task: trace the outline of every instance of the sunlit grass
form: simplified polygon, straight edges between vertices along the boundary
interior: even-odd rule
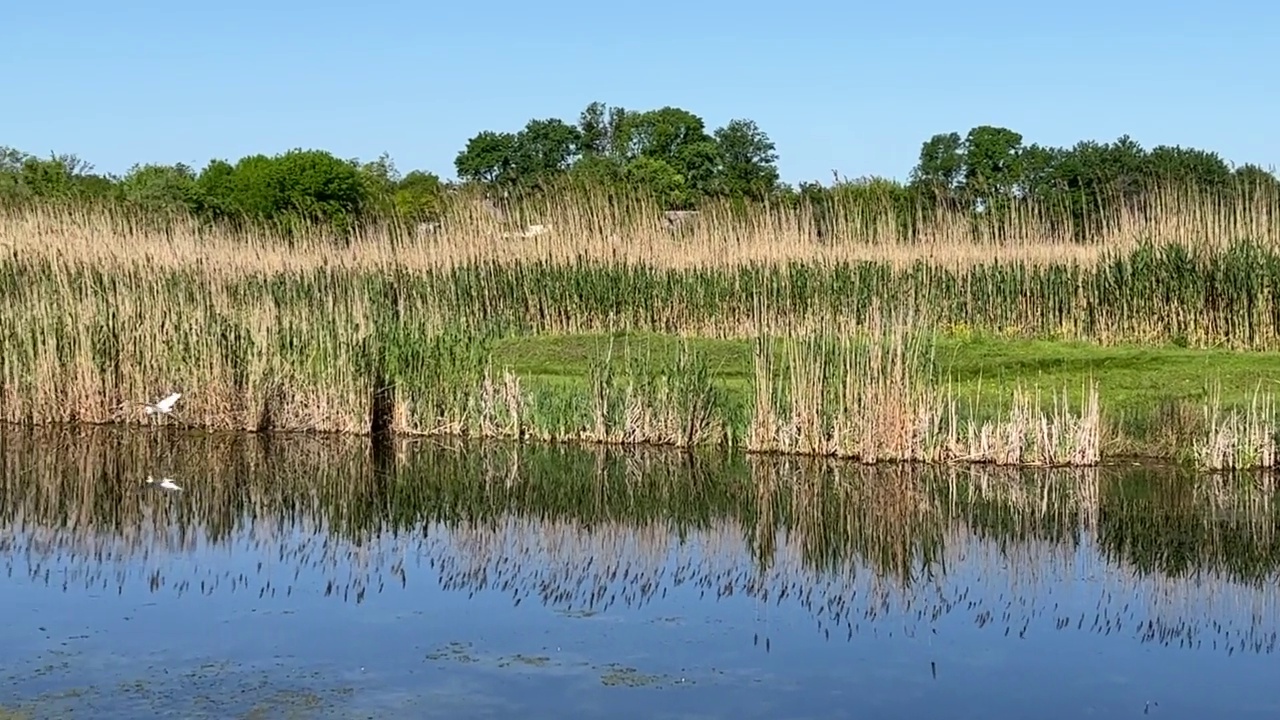
[[[1119,212],[1084,242],[1053,228],[1030,210],[987,223],[947,214],[903,224],[856,209],[847,228],[817,239],[804,212],[765,208],[743,214],[712,210],[686,230],[665,229],[653,208],[551,200],[523,211],[556,229],[537,238],[501,238],[502,224],[465,204],[452,208],[439,234],[419,237],[409,229],[379,225],[346,243],[320,233],[287,239],[178,221],[167,226],[100,212],[29,209],[0,215],[0,304],[0,419],[21,423],[138,421],[138,404],[180,389],[182,421],[208,428],[454,434],[621,443],[713,445],[887,459],[1098,457],[1129,452],[1175,456],[1215,433],[1206,387],[1220,382],[1224,408],[1236,407],[1271,383],[1277,365],[1261,352],[1280,346],[1280,239],[1271,203],[1226,206],[1170,194],[1150,215]],[[850,340],[883,324],[886,333],[909,329],[909,363]],[[1071,413],[1083,413],[1100,449],[1081,453],[1061,447]],[[1030,442],[1025,451],[995,450],[994,436],[1006,445]]]

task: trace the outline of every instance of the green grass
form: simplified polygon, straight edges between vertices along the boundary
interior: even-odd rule
[[[1197,415],[1210,398],[1215,384],[1220,384],[1223,405],[1245,407],[1256,392],[1280,392],[1280,353],[1212,349],[1196,350],[1176,346],[1100,345],[1076,341],[1051,341],[1008,338],[936,336],[933,368],[963,398],[982,398],[981,416],[999,413],[1008,402],[1010,389],[1016,386],[1043,391],[1046,403],[1053,392],[1066,392],[1074,404],[1080,401],[1086,379],[1097,380],[1103,411],[1136,446],[1123,449],[1138,454],[1165,455],[1165,449],[1151,446],[1150,436],[1159,432],[1174,407]],[[648,333],[617,333],[613,334],[533,335],[496,340],[491,358],[495,367],[510,369],[531,387],[572,394],[586,392],[591,365],[610,355],[646,358],[651,362],[671,362],[685,345],[705,357],[712,382],[727,392],[733,404],[745,407],[751,403],[752,341],[678,337]]]
[[[333,267],[245,272],[195,266],[170,269],[0,257],[0,419],[20,423],[122,421],[141,415],[136,403],[182,390],[184,422],[206,428],[359,432],[382,427],[400,431],[671,444],[724,441],[765,451],[802,445],[821,454],[854,437],[910,435],[914,425],[948,426],[951,457],[971,457],[996,432],[1012,444],[1052,425],[1016,399],[1016,390],[1029,391],[1050,412],[1056,392],[1080,409],[1088,383],[1095,381],[1103,415],[1088,412],[1087,448],[1105,444],[1104,456],[1132,454],[1172,457],[1217,436],[1215,448],[1239,445],[1238,432],[1211,433],[1204,416],[1220,386],[1224,405],[1240,407],[1280,379],[1280,357],[1264,352],[1280,347],[1280,253],[1245,244],[1219,251],[1144,248],[1093,266],[998,263],[961,269],[876,263],[793,264],[679,271],[601,262],[484,264],[419,272]],[[917,377],[913,354],[910,382],[875,375],[861,355],[885,311],[889,327],[927,336],[933,383]],[[757,369],[752,335],[767,333],[817,340],[815,353],[778,341]],[[1260,431],[1245,433],[1270,457],[1272,418],[1254,414]]]
[[[1280,353],[1124,345],[1105,346],[1075,341],[1055,341],[991,338],[960,339],[939,336],[934,358],[940,372],[952,379],[960,392],[975,391],[981,386],[1008,386],[1020,382],[1027,386],[1049,388],[1078,385],[1087,376],[1095,377],[1108,404],[1116,409],[1145,407],[1162,398],[1204,400],[1209,382],[1220,380],[1225,402],[1246,401],[1261,383],[1263,391],[1280,390]],[[496,340],[492,357],[496,366],[507,367],[522,377],[553,383],[584,383],[591,364],[612,350],[616,357],[625,353],[662,360],[674,359],[685,343],[705,356],[714,379],[729,390],[746,389],[752,372],[751,341],[689,338],[643,333],[609,334],[535,335]]]

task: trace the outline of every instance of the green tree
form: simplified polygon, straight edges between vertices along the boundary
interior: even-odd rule
[[[439,220],[444,207],[445,187],[438,176],[430,173],[415,170],[407,174],[399,183],[394,195],[395,211],[400,218],[407,221],[418,222]]]
[[[690,207],[694,201],[694,195],[687,180],[680,172],[664,159],[654,157],[640,156],[626,165],[625,176],[629,184],[635,189],[652,194],[662,207],[668,209],[682,209]]]
[[[596,101],[588,105],[579,116],[578,128],[581,135],[580,151],[582,159],[607,157],[620,162],[625,158],[627,140],[625,130],[632,113],[624,108],[618,107],[611,108],[601,102]]]
[[[1249,197],[1263,197],[1271,199],[1280,198],[1280,180],[1272,173],[1255,164],[1247,163],[1236,168],[1231,175],[1236,192]]]
[[[654,182],[649,188],[667,209],[689,208],[718,189],[720,157],[716,141],[706,133],[703,120],[689,111],[668,106],[657,110],[626,114],[620,117],[616,142],[621,149],[627,176],[634,183]]]
[[[212,159],[197,176],[195,191],[195,203],[198,213],[207,219],[216,220],[226,220],[238,218],[241,214],[234,197],[235,167],[223,159]]]
[[[512,156],[515,182],[523,186],[530,186],[543,183],[567,170],[579,154],[583,138],[580,129],[561,120],[553,119],[532,120],[516,135],[512,144]]]
[[[661,159],[678,168],[680,151],[693,144],[713,140],[706,134],[704,120],[687,110],[668,106],[657,110],[625,114],[621,119],[618,131],[625,158],[630,161],[640,157]]]
[[[193,169],[180,163],[175,165],[146,164],[133,166],[119,182],[123,201],[144,212],[167,215],[191,212],[198,210],[197,176]]]
[[[625,175],[624,166],[612,158],[603,155],[587,154],[579,158],[570,169],[567,175],[570,181],[581,186],[597,188],[609,188],[617,186],[624,182]]]
[[[293,149],[271,160],[274,166],[267,174],[279,192],[276,215],[291,215],[301,219],[326,223],[340,230],[347,230],[358,221],[368,202],[368,186],[355,165],[336,157],[327,151]]]
[[[912,184],[921,190],[939,196],[949,196],[959,189],[960,183],[964,176],[965,165],[964,144],[960,134],[952,133],[936,134],[922,144],[917,166],[911,172],[910,179]]]
[[[779,173],[776,165],[777,157],[775,145],[753,120],[735,119],[715,131],[714,136],[721,165],[721,182],[724,192],[733,197],[762,200],[776,191],[779,181]]]
[[[1152,148],[1147,157],[1148,176],[1152,187],[1161,187],[1171,185],[1189,185],[1202,190],[1221,191],[1231,187],[1232,171],[1225,161],[1216,153],[1197,149],[1163,145]]]
[[[459,178],[469,182],[499,185],[511,185],[514,179],[516,148],[516,138],[514,134],[489,131],[482,131],[467,141],[465,148],[455,157],[455,169]]]
[[[963,186],[964,193],[970,200],[990,205],[1001,199],[1012,198],[1022,179],[1022,159],[1023,147],[1021,134],[1006,128],[991,126],[979,126],[970,130],[965,139],[963,147],[964,163]]]
[[[52,154],[47,158],[42,158],[11,148],[0,148],[0,196],[8,202],[29,202],[34,201],[57,202],[116,202],[119,198],[119,190],[114,178],[91,173],[92,165],[73,154]]]
[[[258,154],[243,157],[233,166],[219,160],[212,161],[201,173],[196,182],[198,203],[203,213],[214,218],[278,222],[288,226],[300,221],[323,222],[341,232],[348,230],[356,223],[369,205],[369,180],[355,163],[340,159],[325,151],[295,149],[274,157]]]
[[[359,175],[364,188],[367,212],[382,215],[390,215],[396,211],[394,197],[401,179],[398,169],[388,153],[383,152],[377,159],[364,163],[352,161],[359,169]]]

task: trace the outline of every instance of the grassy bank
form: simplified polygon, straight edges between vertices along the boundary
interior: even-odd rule
[[[1144,453],[1217,467],[1275,465],[1274,414],[1265,400],[1277,367],[1264,352],[1280,345],[1280,235],[1269,209],[1172,204],[1156,215],[1120,216],[1088,243],[1039,236],[1034,217],[1016,216],[984,224],[940,216],[904,238],[891,222],[859,222],[837,237],[813,238],[795,215],[707,216],[693,230],[667,231],[598,207],[546,209],[562,224],[554,235],[497,242],[482,218],[424,239],[383,227],[341,246],[322,236],[283,239],[174,222],[164,226],[100,214],[32,211],[0,216],[0,419],[20,424],[145,421],[139,403],[181,390],[181,420],[200,427],[474,435],[734,448],[861,458],[1089,465],[1102,457]]]
[[[1280,354],[1133,344],[1106,346],[1078,341],[1031,340],[990,335],[961,337],[941,335],[931,338],[931,373],[962,397],[1000,396],[1000,390],[1017,386],[1049,392],[1063,389],[1074,403],[1082,402],[1082,380],[1093,377],[1103,398],[1110,431],[1118,434],[1106,445],[1111,453],[1167,455],[1177,443],[1171,437],[1160,442],[1159,431],[1173,422],[1192,423],[1215,397],[1225,407],[1246,408],[1257,393],[1275,394],[1280,384]],[[493,361],[525,379],[526,383],[556,387],[584,386],[593,364],[610,353],[633,353],[652,361],[668,361],[690,348],[705,357],[713,383],[740,398],[749,398],[752,391],[753,353],[751,340],[688,338],[646,333],[611,334],[542,335],[505,338],[494,342]]]

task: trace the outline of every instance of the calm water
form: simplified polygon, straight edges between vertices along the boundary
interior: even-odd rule
[[[871,469],[841,464],[554,448],[479,447],[420,442],[373,450],[359,441],[192,435],[169,431],[33,434],[11,429],[0,435],[0,717],[477,717],[1272,718],[1280,716],[1277,661],[1277,510],[1255,479],[1215,479],[1140,468],[1020,473],[990,469]],[[148,474],[176,478],[181,493],[144,482]]]

